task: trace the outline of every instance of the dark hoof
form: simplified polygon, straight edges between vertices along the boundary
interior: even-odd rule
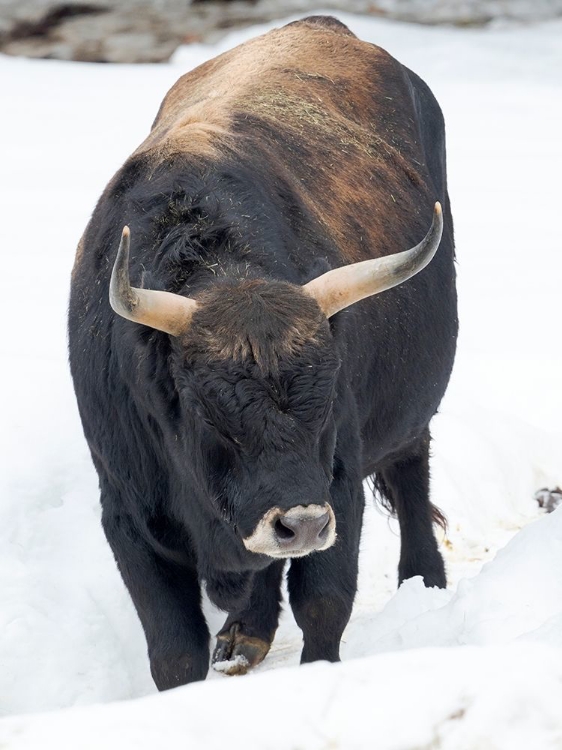
[[[447,586],[446,574],[443,559],[440,553],[435,550],[433,554],[425,556],[422,562],[418,559],[413,562],[400,563],[399,568],[399,585],[409,578],[421,575],[423,578],[425,587],[436,587],[445,589]]]
[[[261,638],[245,635],[241,632],[239,623],[234,623],[227,632],[217,634],[217,643],[212,657],[213,669],[228,675],[243,675],[262,661],[268,653],[271,644]]]

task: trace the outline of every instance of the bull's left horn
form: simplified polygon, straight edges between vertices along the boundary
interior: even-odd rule
[[[314,297],[327,318],[356,302],[396,286],[418,273],[431,261],[437,250],[442,236],[443,222],[441,205],[438,201],[435,205],[432,224],[425,238],[417,245],[409,250],[380,258],[360,262],[332,270],[307,283],[303,288],[309,294]]]
[[[130,229],[125,225],[111,276],[109,296],[111,306],[117,314],[127,319],[167,333],[173,336],[178,336],[184,333],[189,327],[193,314],[199,305],[195,300],[164,291],[148,290],[131,287],[129,277],[129,263]]]

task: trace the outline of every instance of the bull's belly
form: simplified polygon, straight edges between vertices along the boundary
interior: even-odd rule
[[[413,445],[425,435],[431,420],[437,411],[447,387],[453,360],[452,356],[444,365],[441,376],[426,379],[418,388],[404,386],[387,391],[384,399],[375,397],[358,413],[368,415],[361,429],[363,476],[366,477],[374,473],[378,467],[398,459],[407,454]]]

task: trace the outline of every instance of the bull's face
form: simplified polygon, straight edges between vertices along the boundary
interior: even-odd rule
[[[217,282],[194,299],[167,292],[132,288],[128,275],[129,231],[125,226],[110,283],[110,303],[118,315],[170,334],[173,344],[172,368],[186,430],[190,431],[183,444],[192,446],[187,458],[216,513],[234,528],[249,551],[274,557],[296,557],[327,548],[336,540],[335,517],[328,498],[336,437],[332,407],[339,361],[327,319],[347,306],[405,281],[427,265],[438,248],[443,226],[440,204],[436,204],[432,226],[421,243],[408,251],[331,270],[302,287],[263,279]]]
[[[256,280],[218,286],[200,298],[200,310],[194,315],[188,335],[176,341],[174,374],[193,448],[198,477],[215,512],[236,531],[248,551],[276,558],[301,556],[330,547],[336,539],[336,525],[329,494],[336,437],[333,403],[339,361],[328,323],[315,301],[295,286]]]

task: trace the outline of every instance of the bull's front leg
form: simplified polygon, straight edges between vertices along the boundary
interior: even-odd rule
[[[215,665],[227,661],[227,665],[219,670],[229,674],[243,674],[261,662],[269,652],[278,624],[280,609],[281,592],[280,587],[285,561],[275,561],[267,568],[254,573],[251,594],[245,605],[232,610],[217,636],[217,643],[212,660]]]
[[[353,479],[349,474],[340,462],[335,470],[331,491],[331,501],[336,517],[336,540],[333,546],[325,551],[312,553],[306,557],[292,560],[288,578],[290,603],[297,623],[303,632],[304,642],[300,663],[306,663],[318,660],[339,661],[339,649],[341,637],[350,617],[357,586],[359,544],[364,506],[364,497],[362,483],[356,471]]]
[[[170,561],[157,554],[136,529],[131,519],[124,513],[110,513],[107,503],[102,518],[104,530],[117,562],[120,572],[133,601],[145,632],[152,676],[159,690],[164,690],[205,678],[209,668],[209,631],[200,606],[200,588],[196,572],[192,567],[180,565]]]

